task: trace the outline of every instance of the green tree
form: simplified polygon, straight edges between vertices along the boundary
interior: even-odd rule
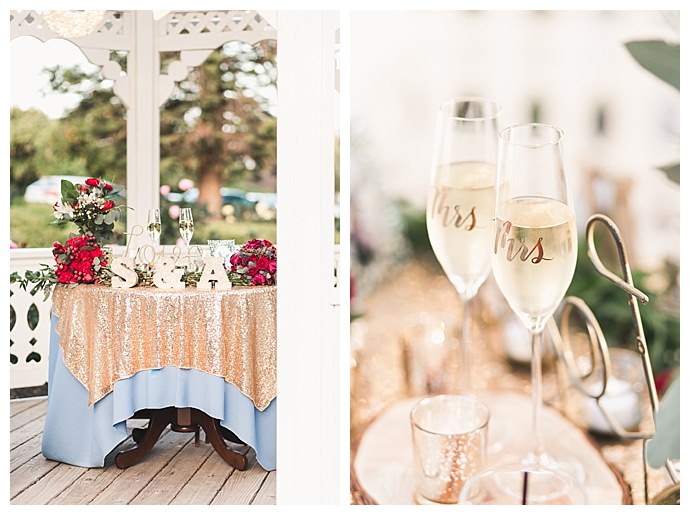
[[[276,162],[276,125],[274,109],[270,99],[275,92],[277,74],[276,65],[276,42],[270,39],[253,46],[246,43],[231,42],[214,51],[205,62],[191,71],[189,77],[180,83],[161,110],[161,173],[164,183],[174,184],[183,177],[195,177],[200,189],[199,203],[212,218],[219,218],[222,202],[219,190],[223,184],[240,179],[275,184]],[[51,93],[75,93],[81,98],[77,105],[58,120],[50,121],[42,113],[14,110],[12,116],[12,182],[25,186],[41,175],[63,174],[96,176],[125,185],[126,173],[126,110],[118,98],[113,95],[109,81],[103,81],[99,73],[88,72],[77,66],[69,68],[59,66],[47,69]],[[163,66],[175,58],[174,54],[162,55]],[[126,70],[126,55],[115,56]]]
[[[24,191],[27,185],[36,180],[44,173],[45,161],[46,144],[51,138],[54,127],[53,123],[40,111],[33,109],[26,111],[13,107],[10,112],[10,180],[14,191],[11,198],[16,198],[17,194]]]
[[[126,184],[126,109],[118,97],[113,94],[110,81],[103,81],[99,73],[86,72],[77,66],[69,68],[57,66],[48,70],[51,91],[57,93],[72,93],[80,96],[80,102],[59,121],[60,129],[58,138],[52,142],[52,147],[62,161],[69,163],[69,169],[59,172],[97,177],[121,184]],[[123,66],[124,54],[117,57]]]
[[[221,213],[222,201],[219,190],[224,183],[240,178],[275,180],[276,166],[276,123],[269,97],[276,84],[276,41],[270,40],[254,45],[238,42],[228,43],[212,53],[203,64],[191,71],[189,77],[180,83],[161,111],[161,170],[169,180],[186,176],[195,176],[200,191],[199,203],[204,206],[211,218],[217,218]],[[175,58],[170,55],[162,57],[164,62]]]

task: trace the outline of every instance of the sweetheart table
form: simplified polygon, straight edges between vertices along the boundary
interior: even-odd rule
[[[128,436],[126,422],[129,418],[150,418],[148,430],[132,434],[139,447],[118,454],[115,461],[119,468],[125,468],[140,461],[170,422],[173,430],[197,432],[201,426],[214,449],[230,464],[241,470],[246,467],[246,458],[226,447],[224,439],[244,443],[255,449],[258,463],[266,470],[276,469],[276,287],[235,287],[230,290],[168,290],[139,286],[127,290],[98,285],[57,286],[53,293],[47,412],[41,451],[46,458],[83,467],[103,467],[106,457]]]

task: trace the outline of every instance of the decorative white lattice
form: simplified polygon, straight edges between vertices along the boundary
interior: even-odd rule
[[[164,17],[164,35],[174,35],[215,33],[265,31],[276,31],[257,11],[210,11],[208,12],[175,12]]]
[[[171,12],[159,21],[159,52],[179,52],[179,59],[169,63],[166,70],[161,72],[159,79],[159,105],[163,105],[174,89],[175,83],[184,80],[193,68],[200,65],[217,48],[230,41],[243,41],[251,44],[268,39],[276,39],[277,33],[267,20],[256,11],[246,11]]]

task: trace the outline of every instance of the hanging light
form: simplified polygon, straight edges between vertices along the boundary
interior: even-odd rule
[[[59,35],[66,38],[77,38],[85,36],[97,30],[100,25],[103,21],[106,11],[104,10],[47,10],[42,12],[42,16],[48,27]]]

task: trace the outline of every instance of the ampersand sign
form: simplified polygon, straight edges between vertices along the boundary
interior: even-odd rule
[[[223,265],[223,257],[218,256],[212,257],[204,257],[204,269],[200,279],[197,284],[197,288],[205,290],[215,289],[220,290],[228,290],[232,288],[232,284],[228,278]]]
[[[176,269],[175,266],[176,261],[170,256],[166,256],[156,266],[156,271],[153,277],[153,284],[159,288],[166,289],[184,289],[186,284],[182,281],[183,269]]]

